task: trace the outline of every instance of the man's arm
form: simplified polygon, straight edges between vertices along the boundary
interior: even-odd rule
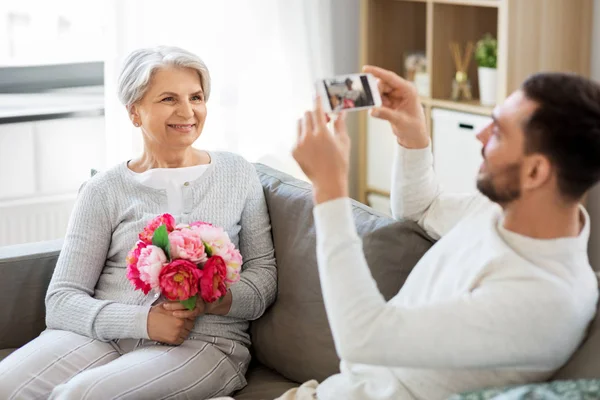
[[[415,221],[434,239],[438,239],[445,234],[463,218],[493,204],[480,194],[458,194],[444,193],[437,180],[433,166],[433,158],[430,145],[424,148],[410,149],[397,145],[392,174],[391,206],[394,219],[406,218]]]
[[[417,368],[482,368],[523,367],[556,368],[577,346],[582,337],[573,336],[573,327],[581,327],[582,333],[587,322],[580,308],[564,290],[564,286],[549,281],[534,283],[526,272],[520,270],[512,276],[507,270],[501,278],[489,278],[479,287],[458,297],[440,302],[409,308],[385,302],[375,283],[365,260],[360,238],[356,232],[349,199],[340,198],[316,206],[314,212],[317,237],[317,253],[321,286],[326,309],[337,352],[341,359],[349,362],[382,366]]]

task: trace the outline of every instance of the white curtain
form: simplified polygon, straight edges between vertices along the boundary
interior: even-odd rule
[[[333,71],[331,17],[331,0],[172,0],[168,1],[128,0],[113,0],[108,39],[111,44],[105,65],[107,165],[111,165],[129,158],[141,151],[141,134],[132,128],[123,106],[116,99],[116,80],[123,58],[134,48],[164,44],[180,46],[199,55],[208,65],[213,82],[205,128],[195,146],[202,148],[237,152],[253,162],[263,162],[299,177],[304,177],[289,153],[296,138],[296,122],[304,110],[311,107],[315,80],[320,77],[330,76]]]

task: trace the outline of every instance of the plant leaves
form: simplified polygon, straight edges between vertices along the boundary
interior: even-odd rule
[[[207,244],[209,243],[203,242],[205,249],[205,250],[207,257],[208,258],[212,257],[213,253],[213,252],[212,248]]]
[[[185,300],[181,300],[180,303],[185,306],[189,311],[194,310],[196,304],[197,298],[197,296],[193,296]]]
[[[168,260],[171,261],[170,248],[170,243],[168,238],[168,234],[167,230],[166,225],[163,224],[157,228],[154,232],[152,239],[152,244],[157,247],[161,248],[165,253]]]
[[[480,67],[497,68],[497,40],[492,35],[488,33],[481,39],[477,42],[475,50],[475,58],[477,63]]]

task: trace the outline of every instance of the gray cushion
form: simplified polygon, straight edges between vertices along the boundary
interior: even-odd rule
[[[44,299],[62,244],[61,240],[19,245],[0,247],[0,277],[0,305],[0,349],[16,347],[20,347],[34,338],[45,328],[45,310]]]
[[[363,238],[363,248],[368,265],[380,291],[387,301],[397,294],[415,265],[425,253],[431,248],[433,241],[416,223],[407,221],[399,221],[367,233]]]
[[[246,387],[234,395],[236,400],[271,400],[277,398],[291,388],[299,386],[298,384],[289,380],[260,364],[252,364],[247,373],[246,378],[248,383]]]
[[[312,214],[313,205],[310,185],[278,171],[259,165],[257,169],[263,186],[271,220],[278,271],[278,300],[259,320],[254,322],[251,329],[254,351],[259,361],[292,381],[303,382],[312,379],[322,380],[339,371],[339,360],[336,354],[323,303],[318,274],[315,250],[315,231]],[[378,285],[387,299],[397,293],[408,272],[431,244],[412,224],[397,223],[392,219],[357,202],[353,202],[353,212],[358,232],[363,237],[369,233],[376,232],[367,238],[368,247],[373,246],[373,251],[368,250],[366,256]],[[389,252],[381,252],[389,246],[394,246]],[[377,230],[389,226],[387,230]]]
[[[7,357],[13,352],[17,349],[11,348],[8,349],[0,349],[0,361],[1,361]]]
[[[567,363],[556,373],[553,379],[559,380],[580,379],[600,379],[600,313],[597,312],[595,318],[589,326],[586,338],[582,344]],[[597,277],[600,279],[597,272]]]

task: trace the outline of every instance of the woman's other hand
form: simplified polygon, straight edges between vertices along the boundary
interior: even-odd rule
[[[195,323],[195,319],[183,318],[179,318],[173,315],[173,311],[165,309],[164,304],[159,304],[151,307],[148,317],[147,324],[148,335],[150,339],[158,342],[175,345],[180,345],[186,340]]]
[[[192,310],[188,310],[184,305],[177,301],[171,301],[162,303],[164,309],[172,313],[172,315],[178,318],[189,319],[194,321],[198,316],[203,315],[206,311],[206,304],[198,294],[195,308]]]

